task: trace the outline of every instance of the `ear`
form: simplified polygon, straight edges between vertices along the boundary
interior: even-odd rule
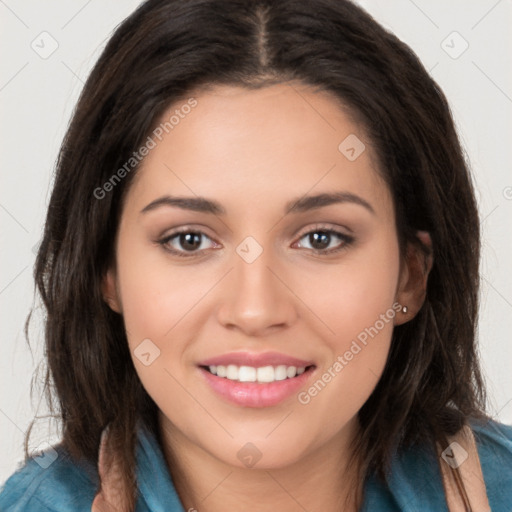
[[[401,265],[400,275],[396,298],[398,303],[407,308],[407,312],[401,312],[395,319],[395,325],[399,325],[407,322],[414,318],[423,305],[426,294],[428,276],[433,264],[433,255],[431,238],[429,233],[425,231],[417,231],[417,237],[427,250],[427,254],[416,244],[409,243],[406,252],[405,260]]]
[[[122,314],[122,307],[120,299],[120,295],[118,291],[117,280],[117,276],[114,268],[110,268],[103,277],[102,282],[102,294],[104,299],[112,310],[118,313]]]

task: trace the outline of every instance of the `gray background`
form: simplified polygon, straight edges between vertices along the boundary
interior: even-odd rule
[[[24,322],[33,301],[32,266],[35,258],[34,249],[40,239],[56,156],[74,105],[86,77],[115,27],[139,4],[139,0],[126,0],[122,2],[91,0],[48,0],[44,2],[33,0],[0,0],[1,46],[0,76],[1,140],[0,239],[1,268],[0,279],[0,337],[2,345],[0,407],[0,483],[12,473],[21,459],[23,436],[34,414],[45,415],[46,407],[40,396],[43,372],[34,381],[34,395],[30,397],[31,377],[42,357],[41,309],[38,300],[30,333],[33,352],[28,349],[23,332]],[[450,102],[462,141],[473,167],[483,228],[482,288],[479,333],[482,362],[491,398],[490,413],[503,422],[512,424],[512,344],[510,340],[512,325],[512,276],[509,266],[512,254],[512,175],[510,171],[512,108],[511,38],[512,0],[360,0],[361,4],[380,22],[413,48],[445,92]],[[35,448],[58,440],[58,425],[40,421],[29,446]]]

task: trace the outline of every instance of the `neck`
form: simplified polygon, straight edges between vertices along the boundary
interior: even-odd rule
[[[357,465],[347,465],[350,449],[357,434],[357,418],[352,421],[334,438],[316,450],[283,467],[261,468],[249,468],[234,466],[218,459],[193,443],[160,414],[159,425],[165,459],[175,487],[185,510],[195,510],[201,512],[222,512],[242,509],[253,510],[256,503],[258,510],[278,510],[282,512],[341,512],[355,512],[362,496],[356,494],[358,478]]]

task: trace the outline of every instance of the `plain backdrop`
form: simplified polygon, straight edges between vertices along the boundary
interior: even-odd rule
[[[138,0],[115,1],[111,0],[0,0],[1,46],[0,76],[1,140],[0,239],[0,336],[2,351],[0,362],[0,482],[4,481],[16,468],[21,459],[24,433],[35,414],[44,415],[47,409],[40,398],[41,373],[34,379],[34,394],[30,395],[31,378],[43,356],[41,319],[39,301],[35,301],[35,318],[30,331],[32,353],[28,348],[23,331],[25,319],[33,303],[32,269],[37,245],[41,236],[58,149],[84,81],[113,30],[139,4]],[[490,414],[503,422],[512,424],[512,273],[509,268],[512,257],[512,188],[511,157],[512,93],[511,42],[512,2],[508,0],[361,0],[360,4],[415,51],[447,96],[474,173],[483,230],[482,287],[479,332],[481,359],[491,398]],[[57,425],[42,421],[34,431],[30,448],[58,440]]]

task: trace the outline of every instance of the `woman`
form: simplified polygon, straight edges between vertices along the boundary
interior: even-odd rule
[[[512,428],[491,420],[485,413],[485,395],[475,347],[478,290],[479,222],[471,181],[445,97],[410,49],[349,1],[149,0],[118,27],[87,81],[62,147],[43,240],[36,261],[35,278],[47,310],[46,341],[49,369],[63,423],[63,439],[46,470],[33,459],[7,482],[0,499],[2,510],[272,510],[508,510],[512,499]]]

